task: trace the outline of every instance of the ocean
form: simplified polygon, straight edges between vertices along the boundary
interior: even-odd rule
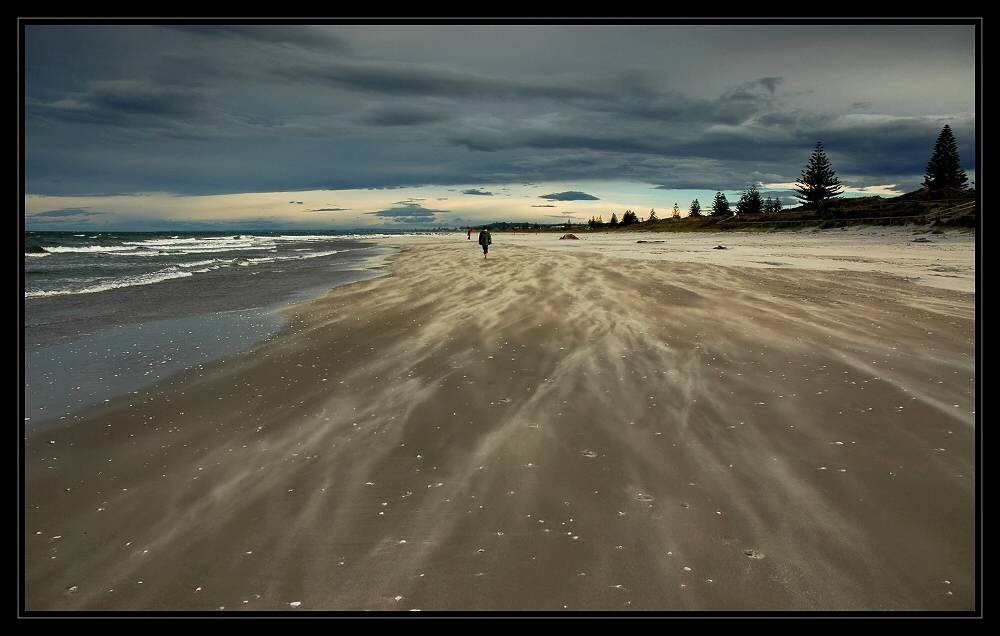
[[[321,296],[335,287],[380,275],[373,263],[392,252],[377,241],[384,235],[318,233],[122,232],[24,232],[22,329],[23,339],[23,403],[25,430],[66,420],[86,406],[132,392],[182,370],[240,351],[273,336],[282,326],[275,309]]]

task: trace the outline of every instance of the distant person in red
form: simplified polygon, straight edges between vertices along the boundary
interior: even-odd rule
[[[468,231],[468,240],[471,240],[471,227]]]
[[[484,252],[484,258],[488,258],[488,248],[492,241],[490,233],[488,226],[484,226],[483,230],[479,233],[479,243],[482,247]]]

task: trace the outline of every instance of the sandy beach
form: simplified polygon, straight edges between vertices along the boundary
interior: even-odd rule
[[[922,233],[907,227],[845,230],[709,234],[578,234],[580,240],[561,240],[558,234],[495,233],[489,260],[465,233],[389,239],[401,250],[385,264],[387,275],[338,288],[325,297],[289,308],[287,329],[249,351],[179,374],[153,387],[87,410],[68,425],[27,436],[24,443],[24,611],[435,612],[971,612],[978,608],[976,238],[968,232]]]

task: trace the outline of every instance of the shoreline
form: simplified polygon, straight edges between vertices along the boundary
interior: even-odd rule
[[[83,413],[69,428],[24,440],[26,611],[397,611],[901,611],[968,612],[977,608],[976,294],[916,283],[896,273],[827,269],[729,267],[665,253],[625,259],[562,244],[551,250],[498,232],[488,261],[462,236],[408,237],[386,241],[399,247],[384,276],[334,289],[325,297],[286,308],[290,322],[277,339]],[[896,255],[899,268],[937,266]]]
[[[383,275],[386,262],[391,258],[393,248],[375,243],[356,251],[372,251],[370,255],[349,253],[347,264],[338,262],[325,283],[285,294],[286,298],[250,307],[241,299],[221,300],[217,306],[194,314],[188,308],[176,307],[160,318],[132,317],[125,323],[111,324],[105,315],[90,323],[92,331],[42,345],[24,346],[23,421],[26,429],[50,428],[72,417],[82,409],[169,380],[173,375],[240,352],[275,336],[283,328],[285,308],[322,297],[332,289]],[[173,281],[159,284],[163,289],[155,294],[184,291],[183,282]],[[127,288],[105,293],[128,295],[136,292]]]

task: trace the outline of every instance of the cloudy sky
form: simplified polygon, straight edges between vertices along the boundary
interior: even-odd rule
[[[548,222],[634,212],[668,217],[675,203],[684,214],[694,198],[706,208],[719,190],[734,203],[751,184],[789,206],[795,203],[791,190],[819,141],[848,194],[896,195],[918,189],[938,135],[945,124],[952,127],[969,181],[975,181],[978,63],[976,22],[711,23],[353,24],[114,24],[23,22],[25,229],[392,228],[453,226],[502,220]]]

